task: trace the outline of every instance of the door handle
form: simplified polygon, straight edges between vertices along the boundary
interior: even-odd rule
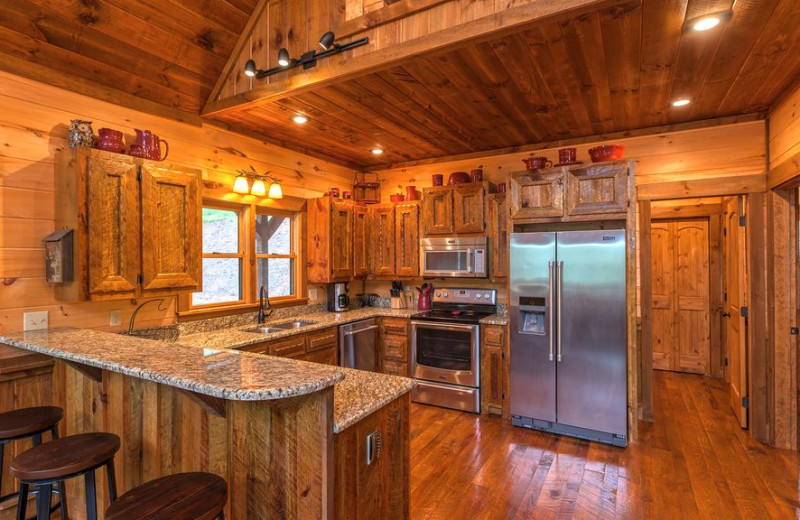
[[[366,466],[370,465],[379,458],[382,450],[382,434],[381,430],[377,430],[366,436]]]
[[[554,359],[554,343],[555,341],[554,336],[556,332],[554,328],[554,313],[555,309],[554,304],[555,300],[554,295],[554,280],[555,261],[548,261],[549,271],[549,288],[548,286],[550,302],[548,311],[549,319],[549,328],[548,332],[549,338],[549,360],[551,363]]]
[[[354,331],[350,331],[344,332],[344,336],[348,337],[353,335],[356,334],[367,331],[376,329],[379,328],[375,325],[376,326],[370,326],[360,329]]]
[[[562,289],[563,267],[563,261],[558,261],[556,268],[557,277],[556,275],[557,301],[556,300],[557,307],[557,362],[562,362],[562,336],[561,332],[562,322]]]

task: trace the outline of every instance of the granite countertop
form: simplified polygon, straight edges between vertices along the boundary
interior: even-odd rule
[[[398,310],[378,307],[366,307],[340,313],[328,312],[321,312],[286,318],[268,319],[263,326],[268,326],[296,320],[312,321],[316,323],[304,327],[266,334],[247,331],[254,328],[258,325],[254,323],[247,325],[185,335],[181,335],[177,340],[179,344],[209,348],[238,348],[252,344],[278,339],[296,334],[304,333],[361,320],[377,317],[395,317],[408,318],[419,311],[415,309],[402,309]]]
[[[506,326],[508,322],[508,317],[503,315],[497,314],[492,315],[480,320],[480,324],[486,324],[499,325]]]
[[[415,383],[413,379],[341,367],[340,370],[344,372],[345,378],[334,387],[334,433],[339,433],[411,390]]]
[[[280,399],[307,394],[332,386],[344,378],[344,372],[337,367],[270,356],[251,355],[234,351],[201,348],[86,329],[61,328],[0,336],[0,342],[54,357],[120,373],[206,395],[233,400],[251,401]]]

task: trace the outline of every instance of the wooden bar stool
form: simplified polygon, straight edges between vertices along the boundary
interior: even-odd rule
[[[58,424],[63,418],[63,411],[60,407],[42,406],[21,409],[0,413],[0,489],[2,489],[3,477],[1,469],[4,455],[5,445],[15,441],[31,438],[34,447],[42,444],[43,434],[49,431],[52,440],[58,439]],[[60,483],[58,489],[60,507],[66,512],[66,504]],[[0,497],[0,504],[19,496],[15,492]]]
[[[105,520],[165,520],[224,520],[224,508],[227,501],[227,485],[224,479],[216,475],[208,473],[179,473],[147,482],[123,494],[106,512]]]
[[[107,472],[109,496],[112,503],[116,500],[116,487],[113,458],[120,446],[120,440],[118,436],[108,433],[85,433],[61,438],[35,447],[19,455],[10,464],[10,474],[20,481],[19,501],[17,519],[25,520],[28,490],[32,485],[38,493],[37,500],[37,520],[45,520],[49,518],[49,505],[53,483],[59,483],[60,489],[64,480],[84,475],[86,487],[86,508],[88,520],[96,520],[97,516],[95,471],[105,465]]]

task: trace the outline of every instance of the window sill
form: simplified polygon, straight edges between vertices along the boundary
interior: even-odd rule
[[[222,307],[205,308],[186,310],[181,310],[177,312],[177,321],[182,322],[240,314],[257,311],[259,307],[258,303],[240,304]],[[307,298],[299,298],[297,299],[270,301],[270,305],[273,309],[305,305],[309,302]]]

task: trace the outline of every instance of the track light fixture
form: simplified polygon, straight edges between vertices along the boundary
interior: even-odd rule
[[[254,60],[248,60],[245,65],[244,73],[249,77],[254,77],[257,79],[262,79],[282,71],[288,70],[296,67],[302,65],[305,70],[315,66],[318,59],[325,58],[369,43],[369,38],[365,37],[345,44],[341,44],[335,43],[335,34],[329,30],[320,38],[319,43],[324,50],[320,52],[313,50],[307,51],[298,58],[291,58],[286,48],[280,48],[278,55],[278,66],[268,69],[258,69]]]

